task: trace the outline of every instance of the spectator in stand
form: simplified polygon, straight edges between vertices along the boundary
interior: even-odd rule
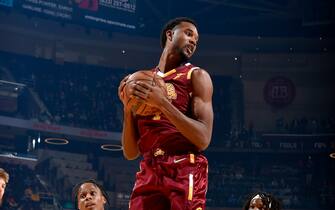
[[[249,197],[246,202],[243,208],[243,210],[280,210],[281,208],[281,204],[279,200],[278,200],[273,196],[269,194],[262,192],[257,192]]]
[[[0,168],[0,207],[2,204],[3,196],[5,192],[6,187],[9,180],[9,175],[4,169]]]

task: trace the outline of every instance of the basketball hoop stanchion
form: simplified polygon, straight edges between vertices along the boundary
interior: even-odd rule
[[[47,138],[43,141],[48,144],[59,145],[65,145],[69,143],[70,142],[66,139],[64,138],[57,138],[49,137],[51,138]]]
[[[102,146],[101,144],[101,149],[107,151],[111,151],[113,152],[118,151],[122,151],[123,149],[124,148],[120,145],[114,144],[103,144]]]

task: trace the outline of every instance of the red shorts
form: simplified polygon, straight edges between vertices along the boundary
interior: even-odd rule
[[[131,197],[129,207],[130,210],[205,210],[205,201],[207,189],[208,175],[208,160],[202,155],[187,154],[183,155],[166,155],[162,152],[157,155],[144,155],[144,160],[142,160],[140,165],[141,169],[136,175],[135,185]]]

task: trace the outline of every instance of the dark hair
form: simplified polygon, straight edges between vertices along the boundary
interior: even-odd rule
[[[179,17],[172,19],[166,23],[161,32],[161,47],[164,48],[166,43],[167,38],[166,35],[166,31],[171,30],[176,26],[183,22],[187,22],[193,24],[196,28],[197,26],[197,25],[195,21],[187,17]]]
[[[251,200],[256,196],[259,195],[266,210],[280,210],[281,208],[281,202],[272,195],[264,192],[258,192],[249,196],[249,197],[244,205],[243,210],[248,210],[250,205]]]
[[[103,188],[96,180],[92,179],[87,179],[89,180],[85,180],[75,185],[72,192],[72,197],[74,201],[75,207],[77,210],[78,208],[78,195],[79,189],[83,184],[87,183],[91,183],[100,189],[100,190],[102,194],[106,200],[108,206],[110,206],[110,204],[107,193],[105,192]]]

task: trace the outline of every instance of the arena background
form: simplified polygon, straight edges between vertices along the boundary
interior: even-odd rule
[[[259,190],[270,192],[282,201],[284,209],[311,210],[334,209],[335,203],[335,112],[334,108],[335,32],[335,6],[333,0],[187,0],[183,1],[121,0],[93,0],[89,6],[70,0],[0,0],[0,167],[9,171],[10,181],[5,194],[5,201],[11,205],[11,209],[73,209],[71,194],[72,187],[83,179],[96,178],[108,191],[113,210],[126,210],[139,160],[125,161],[120,150],[120,134],[122,123],[122,107],[117,96],[117,86],[124,76],[139,69],[149,69],[157,64],[161,50],[159,44],[160,29],[168,19],[178,16],[189,16],[198,22],[200,34],[200,43],[192,62],[207,70],[211,75],[214,85],[213,103],[215,114],[214,131],[211,145],[206,151],[209,161],[209,188],[207,196],[208,210],[231,210],[241,209],[248,195]]]

